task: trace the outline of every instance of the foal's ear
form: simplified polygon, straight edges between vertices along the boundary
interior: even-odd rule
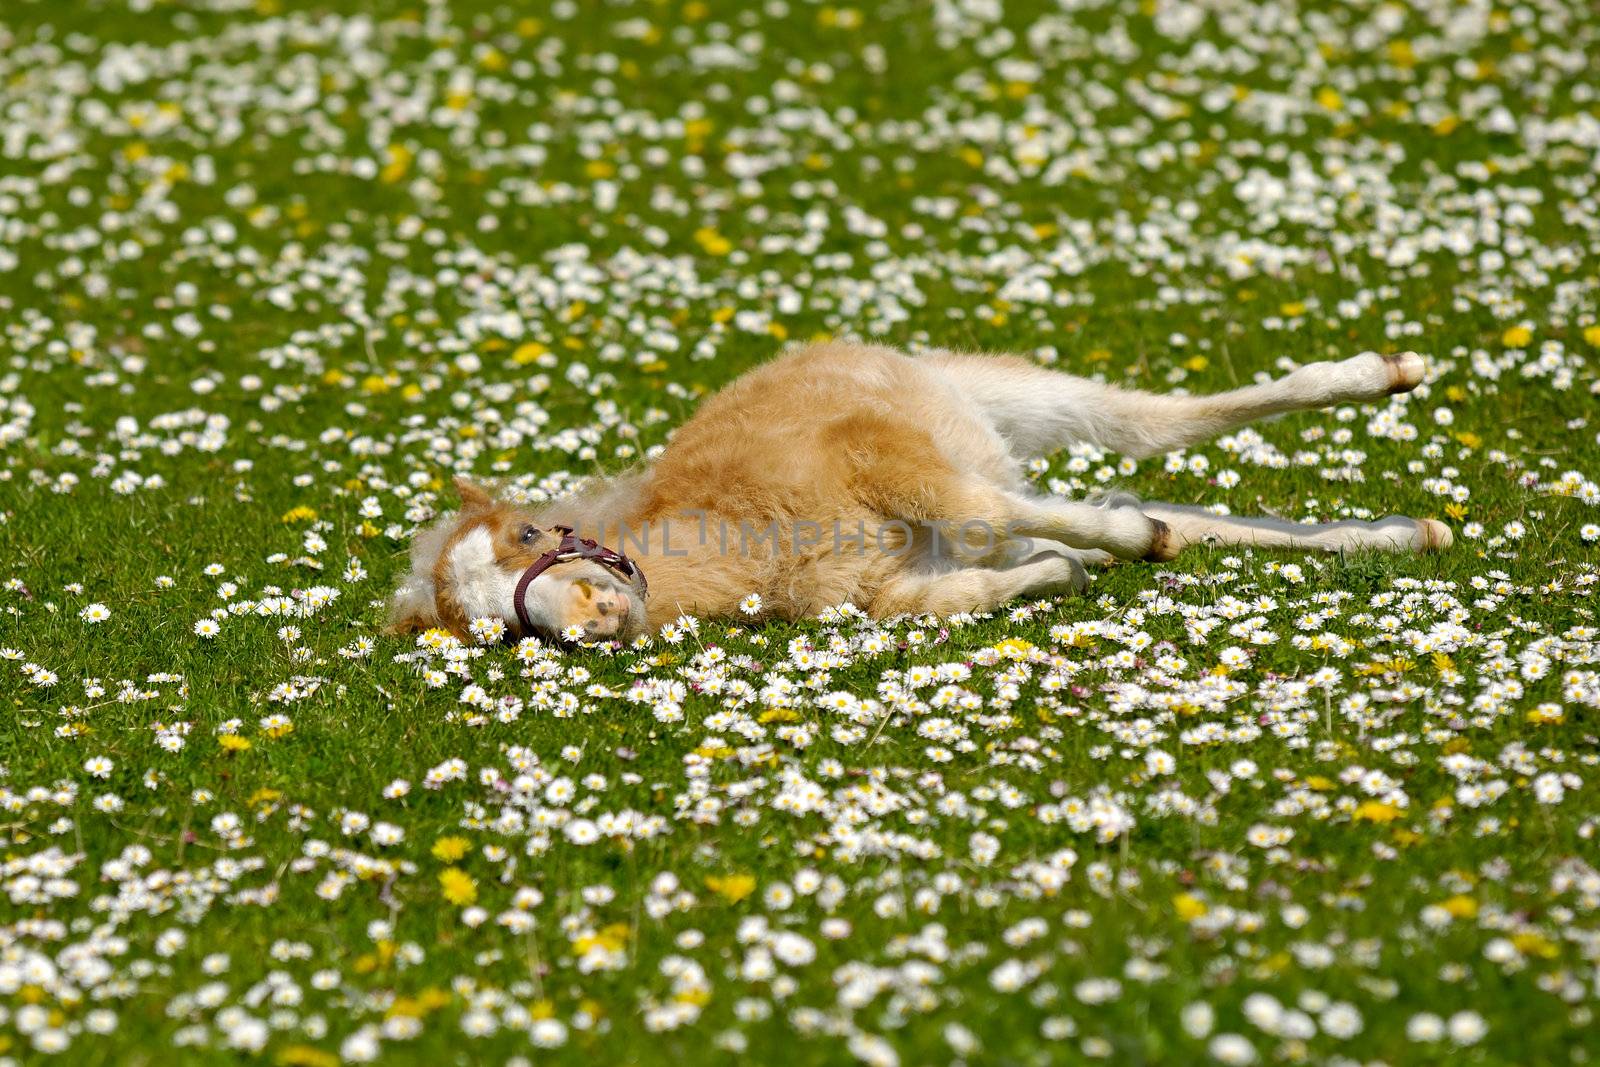
[[[419,632],[439,625],[434,586],[430,578],[413,573],[401,583],[390,600],[384,632],[393,635]]]
[[[480,509],[489,506],[492,502],[492,495],[489,490],[464,477],[456,477],[454,481],[454,485],[460,498],[464,510]]]
[[[420,613],[398,618],[393,618],[385,624],[383,632],[389,635],[401,635],[419,632],[438,626],[437,619]]]

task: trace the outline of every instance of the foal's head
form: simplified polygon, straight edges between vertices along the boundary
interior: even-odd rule
[[[642,631],[645,616],[642,584],[591,558],[553,561],[524,586],[521,594],[526,626],[517,609],[518,586],[526,571],[563,543],[561,531],[538,525],[528,510],[493,498],[487,490],[464,479],[456,480],[462,509],[417,532],[410,551],[412,567],[390,601],[389,627],[393,633],[441,627],[466,640],[472,637],[472,623],[479,619],[499,619],[513,637],[535,636],[566,639],[629,638]]]

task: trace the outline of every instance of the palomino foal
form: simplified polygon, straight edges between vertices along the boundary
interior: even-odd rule
[[[1023,460],[1082,442],[1138,458],[1193,446],[1252,420],[1292,411],[1377,400],[1418,386],[1426,367],[1420,355],[1366,353],[1341,361],[1305,365],[1277,380],[1207,396],[1172,396],[1130,391],[1041,368],[1019,357],[942,353],[910,356],[882,347],[832,342],[798,349],[750,372],[704,402],[652,464],[537,507],[499,501],[471,482],[457,481],[463,507],[415,535],[411,570],[391,601],[391,627],[399,631],[439,626],[466,638],[475,619],[502,619],[509,634],[626,639],[683,615],[728,616],[752,593],[760,594],[761,615],[795,620],[848,600],[876,617],[985,611],[1018,596],[1081,591],[1088,581],[1084,566],[1120,559],[1170,560],[1186,546],[1200,542],[1313,550],[1431,551],[1451,544],[1449,528],[1434,520],[1397,517],[1314,525],[1263,518],[1237,518],[1113,493],[1083,503],[1040,496],[1023,477]]]

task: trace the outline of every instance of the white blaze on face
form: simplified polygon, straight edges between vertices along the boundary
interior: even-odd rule
[[[518,576],[501,568],[496,561],[491,537],[487,529],[480,525],[461,538],[450,551],[450,570],[456,598],[468,620],[483,617],[515,619],[514,594]]]
[[[563,607],[572,594],[572,583],[562,575],[546,572],[530,584],[525,593],[524,605],[531,621],[535,624],[553,632],[562,629]]]

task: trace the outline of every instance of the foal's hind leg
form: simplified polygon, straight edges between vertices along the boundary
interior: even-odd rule
[[[1018,455],[1043,455],[1077,443],[1087,443],[1138,458],[1199,445],[1230,429],[1268,416],[1338,404],[1377,401],[1390,394],[1410,391],[1422,381],[1427,365],[1415,352],[1386,356],[1369,352],[1341,361],[1306,364],[1278,379],[1217,394],[1182,396],[1131,391],[1046,369],[1016,357],[940,354],[927,357],[963,395],[971,398]]]
[[[1133,508],[1164,523],[1170,530],[1175,547],[1181,549],[1193,544],[1234,545],[1333,552],[1348,551],[1432,552],[1447,549],[1453,540],[1449,527],[1435,520],[1391,516],[1371,522],[1351,520],[1320,524],[1299,523],[1268,517],[1218,516],[1200,507],[1141,501],[1127,493],[1112,493],[1102,499],[1115,510]]]
[[[1042,538],[1076,549],[1098,549],[1124,559],[1170,559],[1173,552],[1165,525],[1131,508],[1101,508],[1089,504],[1038,498],[994,483],[982,476],[957,469],[940,451],[940,443],[928,430],[911,423],[858,419],[844,438],[852,467],[850,488],[857,501],[888,522],[900,522],[917,531],[919,545],[936,538],[939,549],[968,563],[996,561],[1005,557],[1012,541],[1021,536]]]

